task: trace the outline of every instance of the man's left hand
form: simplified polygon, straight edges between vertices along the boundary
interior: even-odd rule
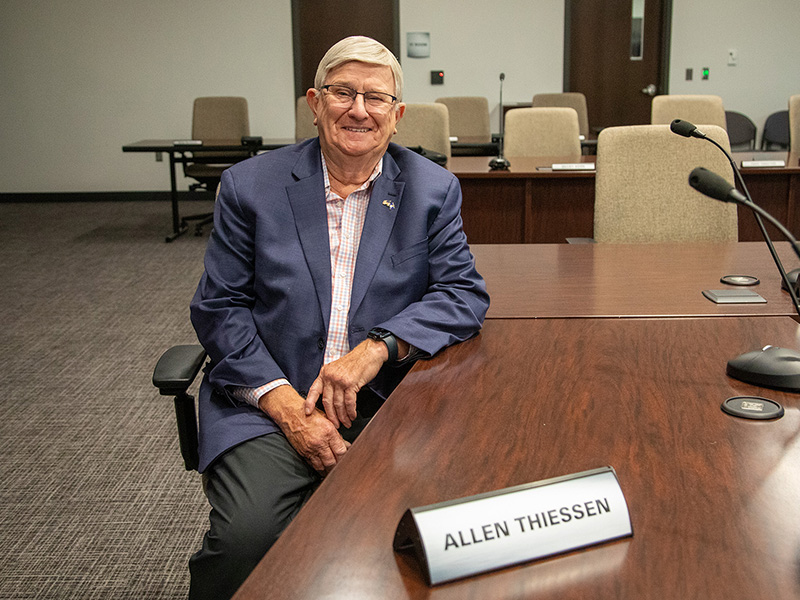
[[[382,341],[366,339],[344,356],[337,360],[323,366],[318,376],[311,386],[305,401],[305,413],[310,416],[320,396],[327,417],[337,429],[341,423],[349,429],[356,416],[357,392],[376,376],[384,362],[388,359],[388,349]]]

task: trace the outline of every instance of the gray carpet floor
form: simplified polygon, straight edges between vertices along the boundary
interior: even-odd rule
[[[171,398],[160,397],[151,383],[152,368],[161,352],[173,344],[196,343],[187,307],[202,272],[202,258],[207,237],[185,236],[168,245],[162,240],[171,227],[169,204],[160,202],[0,204],[0,516],[0,598],[185,598],[188,588],[187,560],[200,543],[209,513],[196,472],[185,472],[179,454]],[[194,202],[181,205],[186,213],[208,211],[210,203]]]

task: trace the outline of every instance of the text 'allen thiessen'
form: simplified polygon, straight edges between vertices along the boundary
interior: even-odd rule
[[[515,533],[526,533],[567,523],[571,521],[597,516],[611,512],[610,504],[607,498],[599,499],[520,516],[512,519],[493,523],[445,534],[445,551],[508,537]]]

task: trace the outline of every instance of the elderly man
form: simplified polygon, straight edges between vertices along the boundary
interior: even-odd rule
[[[352,37],[335,44],[323,58],[307,97],[320,137],[239,163],[223,174],[203,275],[191,306],[192,324],[211,359],[200,391],[200,465],[211,510],[209,531],[190,562],[192,598],[230,598],[324,477],[345,455],[350,444],[417,359],[426,357],[478,333],[489,303],[482,278],[477,273],[461,226],[459,182],[453,175],[423,157],[389,142],[406,105],[402,104],[402,72],[396,58],[383,46],[370,38]]]

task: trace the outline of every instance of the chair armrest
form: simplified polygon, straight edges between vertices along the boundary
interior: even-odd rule
[[[153,385],[159,389],[161,395],[176,396],[184,393],[193,382],[205,359],[206,353],[201,345],[178,345],[170,348],[162,354],[155,367],[153,375]]]

